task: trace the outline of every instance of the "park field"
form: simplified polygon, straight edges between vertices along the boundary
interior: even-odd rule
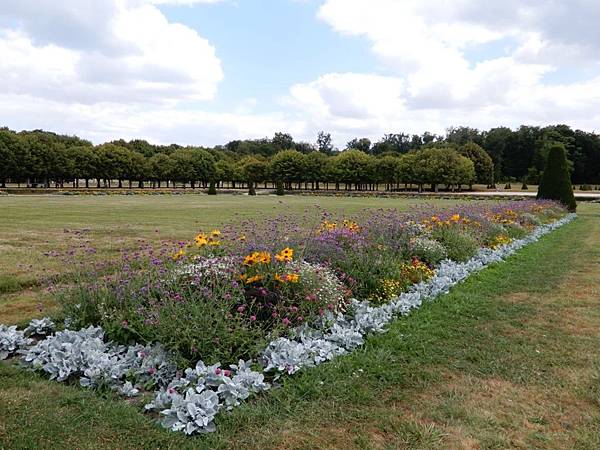
[[[579,204],[579,218],[513,255],[505,262],[488,267],[434,302],[392,323],[387,333],[369,337],[364,348],[325,364],[282,380],[282,386],[217,418],[217,433],[189,438],[163,430],[142,412],[142,405],[109,394],[83,390],[78,385],[60,384],[0,361],[0,448],[112,449],[117,448],[370,448],[474,449],[507,448],[587,449],[600,447],[600,228],[600,204]],[[281,214],[300,214],[317,207],[346,216],[364,208],[396,208],[405,210],[424,203],[414,199],[320,197],[224,196],[183,195],[179,196],[35,196],[0,196],[0,323],[19,323],[47,313],[57,307],[44,289],[48,280],[55,279],[68,283],[71,268],[50,255],[89,241],[98,249],[94,257],[105,260],[139,244],[139,239],[150,241],[189,239],[200,229],[209,229],[231,221]],[[451,205],[457,201],[436,200],[436,205]]]

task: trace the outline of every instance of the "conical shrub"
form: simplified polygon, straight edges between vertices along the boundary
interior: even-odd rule
[[[545,169],[540,182],[537,198],[542,199],[556,200],[561,202],[571,211],[576,211],[576,202],[574,197],[566,156],[565,149],[562,144],[557,143],[552,146],[549,151]]]

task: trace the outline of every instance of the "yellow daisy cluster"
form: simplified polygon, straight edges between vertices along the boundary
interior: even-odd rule
[[[246,266],[253,266],[259,264],[270,264],[271,260],[271,254],[267,252],[254,252],[245,257],[243,264]]]
[[[512,242],[512,240],[509,236],[503,235],[498,235],[500,236],[496,236],[494,240],[489,244],[490,248],[495,249],[503,245],[504,245],[508,244]]]
[[[294,283],[298,283],[300,279],[300,275],[293,273],[289,273],[283,276],[282,276],[278,274],[275,274],[274,278],[276,282],[283,283],[287,282]]]
[[[391,279],[381,279],[378,292],[373,296],[373,300],[377,302],[385,302],[397,296],[402,292],[404,288],[404,284],[401,280]]]
[[[410,263],[403,263],[400,268],[402,279],[410,281],[412,283],[416,283],[430,279],[434,275],[434,271],[421,261],[415,259]]]
[[[173,254],[172,258],[175,262],[176,261],[182,258],[186,255],[186,252],[184,248],[181,248],[179,251],[174,254]]]
[[[512,210],[508,209],[509,210],[506,210],[501,213],[495,214],[491,217],[492,221],[501,224],[505,225],[509,225],[514,224],[518,216],[517,213]]]
[[[250,284],[262,281],[268,283],[268,280],[273,280],[280,283],[298,283],[300,278],[299,274],[291,273],[281,275],[275,271],[281,268],[281,266],[271,266],[272,258],[272,254],[268,252],[254,252],[244,257],[243,265],[247,267],[246,272],[239,278],[246,284]],[[293,260],[294,251],[292,248],[286,247],[278,253],[274,255],[274,259],[279,263],[287,264]]]
[[[468,217],[462,217],[459,213],[451,215],[447,220],[443,220],[437,215],[432,216],[428,219],[421,220],[421,223],[426,229],[431,230],[437,227],[447,226],[454,225],[460,225],[458,224],[467,225],[480,226],[480,224],[476,222],[472,222]]]
[[[346,219],[341,222],[342,223],[333,222],[326,220],[322,222],[317,233],[321,233],[327,231],[332,231],[336,229],[341,228],[345,229],[351,232],[358,232],[360,229],[359,225],[356,222]]]
[[[287,247],[282,250],[276,255],[275,254],[275,259],[279,262],[291,262],[293,258],[294,250],[291,248]]]
[[[215,229],[210,232],[210,234],[199,233],[194,239],[196,247],[201,248],[205,246],[218,246],[221,244],[220,240],[221,232]]]

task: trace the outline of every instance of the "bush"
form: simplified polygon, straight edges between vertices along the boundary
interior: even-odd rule
[[[283,196],[285,193],[283,183],[282,181],[277,181],[276,184],[276,195],[281,196]]]
[[[538,192],[537,199],[543,199],[556,200],[561,202],[571,211],[576,211],[576,203],[573,192],[565,151],[564,145],[556,143],[549,149],[548,158],[544,172],[542,176]]]
[[[496,241],[499,236],[506,235],[507,232],[504,226],[498,223],[492,222],[484,224],[481,228],[481,235],[482,243],[487,246],[491,246]]]
[[[437,227],[432,231],[432,237],[443,245],[447,250],[448,258],[455,261],[464,262],[471,258],[479,250],[479,244],[476,238],[471,233],[462,230],[457,226],[443,226]]]
[[[543,223],[542,222],[539,217],[529,213],[525,213],[520,216],[520,222],[523,226],[530,227],[535,227],[539,226]]]
[[[215,182],[211,181],[209,184],[208,192],[208,195],[217,195],[216,186],[215,187]]]
[[[418,237],[410,240],[410,251],[412,255],[423,261],[432,265],[436,265],[448,257],[447,249],[438,241],[424,237]]]
[[[518,239],[523,238],[526,234],[527,236],[527,230],[521,225],[517,222],[512,223],[504,225],[504,227],[506,230],[506,234],[512,239]]]

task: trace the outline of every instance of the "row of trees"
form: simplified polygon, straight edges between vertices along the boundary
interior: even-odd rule
[[[439,184],[451,187],[470,184],[476,181],[490,183],[493,172],[493,165],[490,157],[477,145],[470,143],[454,148],[439,145],[411,151],[405,154],[390,152],[377,156],[355,149],[339,152],[322,152],[315,149],[303,153],[296,149],[280,150],[269,157],[258,153],[242,154],[223,148],[210,149],[172,146],[162,147],[151,146],[143,141],[117,141],[95,146],[84,140],[40,131],[16,133],[3,128],[0,132],[0,182],[4,186],[7,181],[47,186],[71,183],[75,186],[118,187],[135,185],[141,187],[150,184],[154,187],[171,186],[173,182],[181,186],[204,186],[226,182],[232,187],[240,183],[253,186],[259,183],[279,182],[289,189],[302,186],[317,189],[333,185],[337,188],[376,189],[383,183],[390,190],[401,183],[422,186],[428,183],[435,190]]]
[[[336,149],[329,134],[320,132],[315,143],[297,142],[287,133],[277,133],[270,139],[232,141],[225,145],[209,148],[153,145],[143,140],[115,141],[96,146],[82,139],[38,130],[17,133],[6,128],[0,129],[0,182],[11,181],[46,185],[81,180],[101,186],[115,179],[117,184],[149,181],[156,185],[173,182],[190,184],[226,181],[232,183],[241,182],[282,181],[286,183],[346,183],[364,186],[379,183],[391,184],[430,178],[408,173],[402,162],[429,154],[425,150],[436,149],[464,156],[474,164],[475,182],[491,185],[498,181],[520,180],[536,185],[542,173],[550,145],[560,142],[565,148],[572,182],[577,184],[600,183],[600,135],[571,129],[564,124],[542,128],[523,126],[516,130],[497,128],[486,131],[465,127],[449,129],[444,137],[425,132],[421,135],[389,134],[373,144],[368,138],[350,140],[343,152]],[[442,181],[433,184],[457,184]],[[288,167],[293,167],[295,172],[291,174]],[[471,183],[464,178],[462,184]],[[440,179],[448,178],[440,173]],[[422,172],[427,168],[414,169]]]

